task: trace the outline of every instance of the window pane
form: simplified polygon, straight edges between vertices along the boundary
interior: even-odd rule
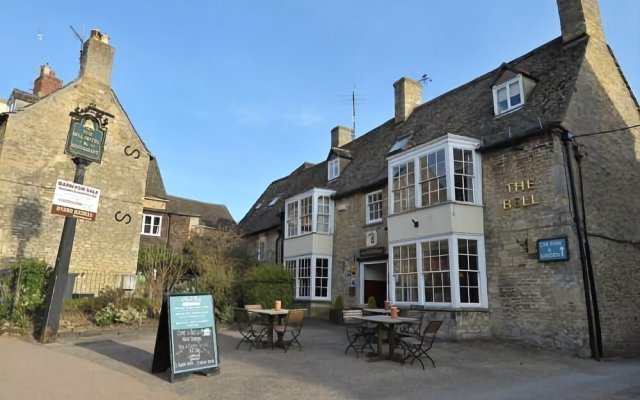
[[[502,88],[497,91],[497,100],[498,112],[500,113],[506,111],[508,108],[507,91],[506,87]]]
[[[450,301],[450,275],[448,257],[448,240],[421,242],[422,250],[425,302],[441,302]]]
[[[515,107],[521,104],[521,97],[519,81],[512,83],[509,86],[510,107]]]

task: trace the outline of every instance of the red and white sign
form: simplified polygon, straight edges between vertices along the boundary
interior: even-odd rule
[[[87,186],[64,180],[58,179],[56,183],[51,213],[86,220],[95,221],[98,208],[100,193],[100,189]]]

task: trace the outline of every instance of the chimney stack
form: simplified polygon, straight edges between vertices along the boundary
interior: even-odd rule
[[[597,0],[557,0],[558,10],[560,19],[563,43],[567,43],[586,34],[593,38],[598,39],[604,42],[604,35],[601,23],[599,9]]]
[[[341,126],[337,126],[331,130],[331,148],[337,147],[341,147],[352,141],[354,137],[353,129]]]
[[[421,104],[422,100],[421,96],[422,88],[421,84],[417,81],[408,78],[404,77],[394,83],[395,105],[395,124],[406,121],[416,107]]]
[[[33,94],[40,98],[44,97],[54,92],[62,87],[63,81],[56,77],[55,72],[51,68],[48,63],[41,66],[40,75],[34,82]]]
[[[92,29],[89,39],[84,43],[81,58],[80,73],[80,77],[93,79],[106,85],[110,86],[113,59],[114,55],[114,49],[109,44],[109,38],[107,34],[102,33],[97,29]]]

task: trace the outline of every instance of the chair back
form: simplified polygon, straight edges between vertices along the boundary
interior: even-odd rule
[[[289,310],[287,316],[285,323],[285,330],[290,329],[300,330],[301,328],[305,310],[301,309],[297,309],[293,310]]]
[[[427,316],[426,313],[423,317],[423,322],[421,328],[423,329],[422,336],[422,347],[427,350],[431,348],[434,341],[436,335],[443,322],[444,321],[430,321],[427,323],[424,322]]]
[[[238,326],[238,329],[243,330],[245,330],[251,327],[251,321],[250,316],[248,310],[247,310],[243,308],[235,308],[234,311],[234,318]]]
[[[358,318],[363,316],[363,310],[361,309],[344,309],[342,312],[343,317],[343,321],[345,324],[349,324],[362,323],[362,320],[358,319]]]
[[[261,304],[249,304],[244,306],[244,308],[247,310],[257,310],[255,309],[261,310],[263,308]]]

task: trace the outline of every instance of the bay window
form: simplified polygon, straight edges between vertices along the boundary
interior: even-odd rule
[[[285,209],[286,233],[286,238],[290,238],[311,233],[332,234],[334,201],[329,197],[333,192],[327,190],[315,189],[308,192],[287,200]]]
[[[329,283],[331,260],[329,257],[311,255],[307,256],[285,259],[284,268],[290,272],[294,278],[294,298],[297,300],[330,300],[330,290]]]

